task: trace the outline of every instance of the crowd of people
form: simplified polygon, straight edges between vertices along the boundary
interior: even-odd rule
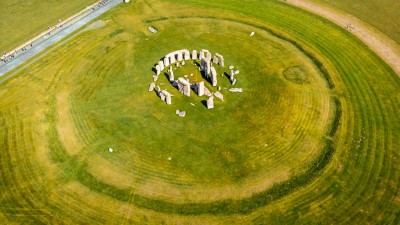
[[[99,2],[98,3],[97,5],[98,7],[99,8],[104,5],[109,1],[107,0],[103,0]],[[92,6],[92,10],[95,10],[97,8],[93,7]]]

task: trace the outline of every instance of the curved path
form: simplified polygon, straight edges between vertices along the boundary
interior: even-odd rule
[[[346,28],[361,40],[371,49],[376,53],[400,76],[400,46],[391,39],[385,35],[366,24],[353,16],[341,12],[319,4],[310,1],[304,0],[283,0],[287,3],[302,8],[308,11],[323,17],[335,23],[340,26],[344,27],[348,27],[349,23],[352,27]]]
[[[67,22],[63,27],[56,30],[51,31],[51,35],[45,38],[43,37],[32,42],[32,45],[27,45],[25,51],[20,50],[13,59],[9,60],[5,63],[0,61],[0,77],[17,67],[26,61],[41,53],[41,52],[80,28],[86,24],[112,8],[117,5],[123,2],[122,0],[108,0],[108,2],[101,6],[97,5],[94,9],[90,8],[80,14],[73,19]]]

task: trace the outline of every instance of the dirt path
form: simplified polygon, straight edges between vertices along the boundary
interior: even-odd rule
[[[284,0],[284,2],[304,9],[308,11],[321,16],[345,28],[351,32],[361,40],[375,52],[400,76],[400,46],[395,42],[384,34],[353,16],[338,10],[335,10],[317,3],[306,0]]]

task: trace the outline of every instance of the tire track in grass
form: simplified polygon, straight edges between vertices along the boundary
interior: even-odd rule
[[[39,176],[36,173],[35,167],[31,168],[33,164],[29,161],[34,155],[34,151],[32,151],[32,134],[33,130],[32,126],[23,125],[27,122],[19,122],[15,115],[18,115],[16,107],[16,111],[8,113],[9,118],[8,123],[12,125],[15,129],[9,132],[8,139],[14,140],[13,143],[9,143],[8,147],[12,149],[17,149],[20,151],[14,151],[14,154],[10,155],[10,159],[3,161],[2,165],[6,165],[6,168],[14,168],[8,172],[14,176],[8,180],[12,181],[6,186],[9,191],[10,196],[13,201],[9,203],[10,206],[6,217],[13,215],[22,217],[26,220],[39,222],[40,221],[46,221],[48,217],[46,211],[42,210],[43,197],[43,193],[37,192],[33,185],[38,184],[33,180]],[[2,175],[9,170],[2,170]],[[25,216],[29,214],[29,218]]]

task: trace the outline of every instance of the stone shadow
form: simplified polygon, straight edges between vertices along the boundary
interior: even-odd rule
[[[207,100],[201,100],[201,102],[206,109],[207,107]]]

